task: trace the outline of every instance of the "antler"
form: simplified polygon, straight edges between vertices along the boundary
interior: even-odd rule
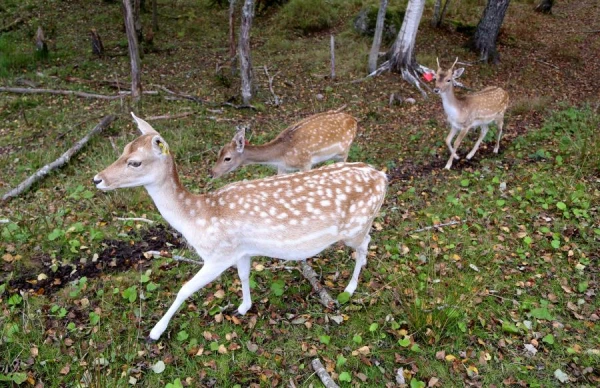
[[[437,57],[436,57],[437,67],[438,65],[438,71],[441,67],[439,62],[439,58]]]
[[[457,56],[453,64],[450,69],[451,70],[452,70],[458,61],[459,58]]]

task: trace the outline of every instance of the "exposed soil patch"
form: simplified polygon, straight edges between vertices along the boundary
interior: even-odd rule
[[[98,277],[106,273],[121,272],[149,264],[143,253],[152,250],[158,251],[184,247],[184,242],[173,231],[162,226],[156,226],[138,233],[130,232],[131,237],[141,241],[124,240],[107,240],[102,244],[107,247],[100,253],[97,260],[61,266],[54,273],[49,269],[50,261],[48,257],[40,257],[45,268],[39,273],[28,273],[10,281],[8,285],[11,292],[19,291],[32,292],[40,295],[45,294],[51,294],[73,281],[82,277],[93,278]],[[38,280],[38,275],[46,274],[46,279]]]

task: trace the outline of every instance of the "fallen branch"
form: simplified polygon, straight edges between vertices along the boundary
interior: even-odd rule
[[[533,59],[536,61],[540,63],[553,68],[558,70],[560,69],[559,66],[537,59]]]
[[[194,114],[194,112],[183,112],[185,113],[181,113],[172,115],[165,115],[153,116],[145,117],[144,120],[148,121],[159,120],[163,120],[176,119],[186,117]]]
[[[108,100],[112,100],[124,98],[127,94],[124,94],[113,96],[94,94],[83,92],[74,91],[66,90],[42,89],[30,88],[20,88],[0,87],[0,92],[4,92],[24,94],[43,94],[66,95],[73,95],[78,97],[89,98],[101,99]]]
[[[340,388],[333,380],[319,359],[316,358],[311,361],[311,366],[326,388]]]
[[[264,65],[264,70],[266,75],[268,79],[269,89],[273,96],[274,100],[274,106],[276,106],[276,107],[280,105],[280,101],[279,97],[275,94],[273,86],[273,81],[279,72],[275,73],[276,74],[271,77],[269,74],[268,69],[266,65]]]
[[[108,115],[103,118],[101,122],[94,127],[90,132],[81,139],[72,147],[64,153],[57,159],[53,162],[43,167],[24,181],[19,184],[16,188],[3,195],[2,201],[6,201],[8,199],[19,195],[29,189],[32,185],[45,177],[52,171],[68,163],[72,156],[78,152],[90,139],[92,137],[100,132],[111,124],[117,117],[113,115]]]
[[[173,255],[165,251],[148,251],[143,253],[146,258],[154,257],[153,258],[163,257],[166,258],[170,258],[176,261],[188,262],[189,263],[197,265],[203,265],[203,261],[199,260],[188,259],[188,258],[181,256],[177,255]]]
[[[131,218],[117,217],[114,219],[121,221],[129,221],[144,222],[149,224],[153,224],[156,222],[145,218]]]
[[[464,223],[467,220],[463,220],[459,221],[453,221],[446,223],[435,225],[430,226],[410,231],[407,234],[409,235],[415,233],[417,233],[433,229],[438,229],[443,227],[455,225]]]
[[[0,224],[9,223],[10,223],[10,220],[8,219],[0,219]]]
[[[206,103],[207,102],[197,97],[191,95],[180,93],[175,92],[161,85],[151,85],[155,87],[156,87],[173,96],[178,99],[181,99],[188,100],[202,104]]]
[[[329,294],[321,285],[318,280],[318,275],[307,262],[304,260],[300,262],[302,275],[309,281],[312,286],[314,290],[319,296],[320,303],[327,308],[332,309],[336,307],[336,302]]]
[[[25,22],[25,21],[23,18],[19,17],[17,19],[5,26],[1,28],[0,29],[0,33],[8,32],[14,29]]]

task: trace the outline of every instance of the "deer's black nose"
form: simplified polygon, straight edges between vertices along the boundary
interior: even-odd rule
[[[97,185],[101,183],[102,181],[102,179],[97,179],[95,176],[92,180],[95,185]]]
[[[440,93],[440,89],[438,88],[434,88],[433,91],[434,93],[439,94]]]

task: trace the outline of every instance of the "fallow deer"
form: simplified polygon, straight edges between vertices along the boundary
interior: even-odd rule
[[[388,181],[384,173],[362,163],[337,163],[306,172],[275,176],[257,180],[232,183],[218,190],[201,195],[192,194],[180,184],[175,162],[163,137],[146,122],[132,114],[143,135],[125,146],[123,154],[112,164],[92,179],[97,188],[106,191],[120,188],[144,186],[163,217],[179,232],[205,261],[200,271],[183,285],[172,305],[150,332],[150,339],[158,339],[181,304],[191,295],[215,279],[228,268],[236,266],[241,283],[242,302],[238,309],[239,314],[245,314],[252,305],[249,280],[252,256],[264,256],[286,260],[304,260],[317,254],[336,242],[341,241],[356,251],[356,264],[350,281],[345,291],[352,294],[356,289],[361,268],[365,265],[371,226],[384,200]]]
[[[236,169],[241,165],[258,164],[269,165],[278,168],[278,175],[296,170],[307,171],[314,165],[332,159],[338,161],[346,161],[351,144],[356,134],[357,122],[355,118],[338,110],[313,115],[289,127],[283,131],[273,140],[263,145],[251,145],[246,143],[244,127],[239,127],[231,142],[227,144],[220,150],[217,161],[212,170],[211,176],[217,178]]]
[[[458,57],[448,70],[442,70],[437,60],[438,67],[435,77],[435,85],[434,92],[441,95],[444,110],[451,128],[450,133],[445,140],[451,154],[444,169],[450,169],[454,159],[458,160],[459,158],[456,152],[463,139],[470,129],[477,126],[481,126],[481,133],[473,148],[467,156],[469,160],[473,157],[487,133],[489,124],[495,122],[498,128],[497,142],[493,152],[498,153],[500,140],[502,135],[504,116],[509,100],[508,92],[499,87],[487,87],[480,91],[461,96],[455,96],[453,88],[453,80],[461,76],[464,71],[464,67],[454,70]],[[452,140],[460,130],[453,146]]]

